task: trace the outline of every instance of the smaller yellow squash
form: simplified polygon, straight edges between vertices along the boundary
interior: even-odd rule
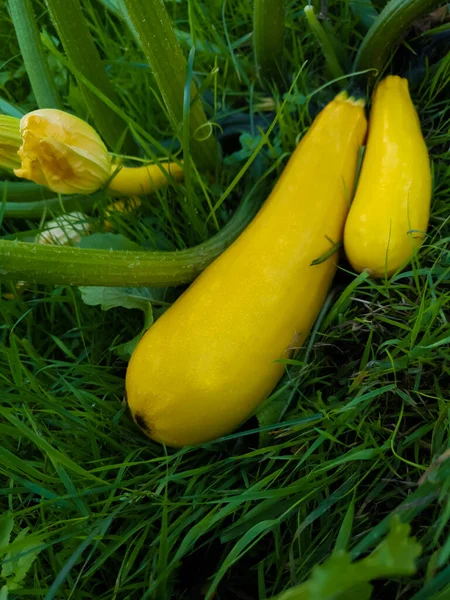
[[[354,269],[359,272],[366,270],[374,277],[389,276],[405,265],[423,241],[428,225],[431,194],[431,179],[429,158],[416,111],[410,97],[407,80],[396,76],[388,76],[378,85],[374,95],[369,122],[369,131],[366,149],[357,190],[347,219],[344,236],[345,252]]]

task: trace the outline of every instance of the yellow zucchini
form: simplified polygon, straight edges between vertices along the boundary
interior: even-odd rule
[[[370,116],[368,140],[358,185],[345,227],[344,244],[347,257],[355,270],[359,272],[366,270],[374,277],[389,276],[405,265],[424,238],[428,225],[431,194],[431,179],[429,158],[417,114],[410,97],[407,80],[396,76],[388,76],[378,86],[375,92]]]
[[[284,372],[284,365],[276,361],[287,357],[303,343],[323,303],[336,269],[336,254],[312,266],[313,261],[325,255],[341,239],[355,177],[359,150],[367,131],[363,103],[340,93],[319,115],[294,152],[274,189],[255,219],[232,245],[204,271],[192,285],[148,331],[135,349],[128,367],[126,385],[128,403],[135,421],[150,438],[174,447],[197,444],[222,436],[240,425],[270,393]]]

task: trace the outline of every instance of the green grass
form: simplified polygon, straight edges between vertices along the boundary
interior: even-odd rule
[[[14,516],[11,557],[1,553],[3,524],[0,520],[0,557],[4,567],[19,557],[36,558],[10,598],[124,599],[202,599],[212,583],[216,599],[265,599],[303,581],[335,548],[352,550],[354,557],[372,550],[392,514],[399,513],[423,545],[417,575],[376,582],[374,598],[449,598],[448,476],[445,463],[426,471],[449,447],[450,330],[448,320],[450,300],[450,171],[448,167],[450,58],[412,87],[434,167],[434,191],[429,235],[414,264],[388,282],[354,276],[344,259],[326,304],[303,352],[287,366],[287,373],[264,412],[235,434],[195,449],[167,450],[145,438],[132,422],[123,401],[126,361],[114,348],[138,336],[144,322],[140,311],[85,305],[78,289],[27,285],[17,291],[13,282],[1,281],[1,294],[13,294],[0,301],[0,509]],[[286,28],[286,71],[292,79],[304,66],[280,115],[275,133],[246,174],[240,171],[260,139],[256,123],[240,156],[226,163],[215,180],[205,180],[203,190],[194,172],[188,189],[181,183],[148,198],[138,212],[113,218],[115,231],[149,248],[179,249],[204,241],[217,230],[210,208],[220,202],[216,224],[224,226],[245,191],[266,175],[265,183],[271,186],[317,110],[340,88],[329,86],[323,58],[303,16],[303,6],[289,1]],[[238,0],[199,2],[168,2],[186,57],[193,39],[197,45],[194,70],[199,85],[212,73],[208,99],[212,120],[248,113],[257,120],[258,108],[271,93],[258,87],[251,51],[251,3]],[[97,0],[84,0],[85,14],[126,116],[147,131],[142,154],[150,155],[151,140],[174,139],[150,72],[129,30]],[[0,96],[27,111],[35,106],[7,12],[0,15]],[[341,42],[353,55],[363,33],[345,2],[332,2],[328,14]],[[83,100],[55,50],[51,63],[66,107],[84,116]],[[1,235],[26,237],[43,225],[40,221],[3,219]],[[43,2],[33,2],[40,29],[55,35]],[[101,200],[92,219],[93,229],[103,231],[106,203]],[[182,289],[165,291],[164,302],[172,302]],[[239,174],[237,184],[229,194],[224,193]],[[281,107],[282,97],[275,93],[274,106]],[[26,537],[14,537],[28,528]]]

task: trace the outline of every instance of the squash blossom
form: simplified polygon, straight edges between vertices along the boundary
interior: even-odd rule
[[[178,180],[184,179],[183,165],[174,162],[163,161],[158,164],[150,164],[137,167],[122,166],[113,161],[97,132],[84,121],[66,112],[54,109],[41,109],[29,113],[20,119],[0,115],[0,166],[13,170],[16,176],[28,179],[62,194],[90,194],[107,184],[110,192],[115,195],[148,195],[169,184],[169,179]]]
[[[77,243],[85,236],[89,234],[90,230],[90,226],[83,213],[77,212],[72,212],[60,216],[53,220],[46,223],[45,228],[37,236],[35,242],[39,244],[62,245],[72,245]]]
[[[95,192],[105,184],[111,176],[111,158],[104,143],[94,129],[83,120],[63,111],[52,109],[39,109],[25,115],[20,121],[21,146],[18,151],[21,162],[20,168],[13,169],[16,176],[28,179],[62,194],[87,194]]]
[[[19,119],[5,115],[0,115],[0,166],[6,169],[13,170],[20,167],[21,162],[17,153],[22,143],[22,139],[20,134]]]

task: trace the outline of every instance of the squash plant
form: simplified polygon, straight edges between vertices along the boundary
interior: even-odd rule
[[[215,257],[222,246],[211,243],[211,253],[201,250],[201,256],[186,270],[183,255],[177,252],[167,255],[161,254],[156,261],[145,253],[115,252],[113,264],[105,268],[99,251],[73,248],[56,248],[26,247],[19,241],[0,240],[0,255],[3,271],[10,279],[55,283],[71,282],[87,285],[117,285],[119,280],[123,285],[161,285],[190,280]],[[128,18],[138,35],[144,52],[152,68],[173,127],[185,147],[184,168],[188,175],[195,166],[190,164],[191,156],[201,170],[214,170],[218,159],[217,143],[202,107],[199,94],[192,82],[192,55],[188,66],[174,34],[167,11],[159,0],[151,0],[143,5],[139,0],[123,0]],[[79,0],[70,0],[70,6],[64,0],[46,0],[66,53],[60,56],[83,89],[90,113],[100,133],[113,151],[142,139],[145,133],[139,125],[128,120],[122,108],[117,105],[105,79],[97,52],[90,52],[93,42],[83,20]],[[377,17],[362,42],[353,65],[353,72],[364,71],[368,77],[385,66],[386,61],[414,19],[440,4],[435,0],[391,0]],[[32,32],[34,20],[30,3],[22,0],[10,0],[10,7],[17,33],[21,38],[24,57],[42,54],[43,48],[54,52],[47,38],[40,38]],[[260,64],[265,42],[259,31],[269,30],[275,12],[265,10],[262,3],[255,5],[255,24],[256,56]],[[247,222],[249,213],[244,210],[235,213],[237,224],[229,227],[236,234],[241,231]],[[35,62],[25,59],[33,86],[41,73],[40,61]],[[323,45],[328,64],[339,64],[335,43]],[[283,38],[280,25],[277,46],[266,52],[266,58],[271,51],[278,66],[282,52]],[[74,205],[73,199],[44,199],[43,210],[56,205]],[[7,196],[5,215],[26,215],[27,205],[15,213]],[[128,264],[140,264],[139,274],[131,273]],[[276,8],[278,16],[282,14],[284,7],[281,1]],[[357,88],[363,89],[362,80],[357,79]],[[14,195],[14,182],[7,186]],[[70,18],[64,12],[70,7]],[[52,260],[44,253],[51,252]],[[194,257],[197,251],[193,248],[191,252]],[[228,244],[231,238],[224,234]],[[135,139],[130,142],[130,132]]]

